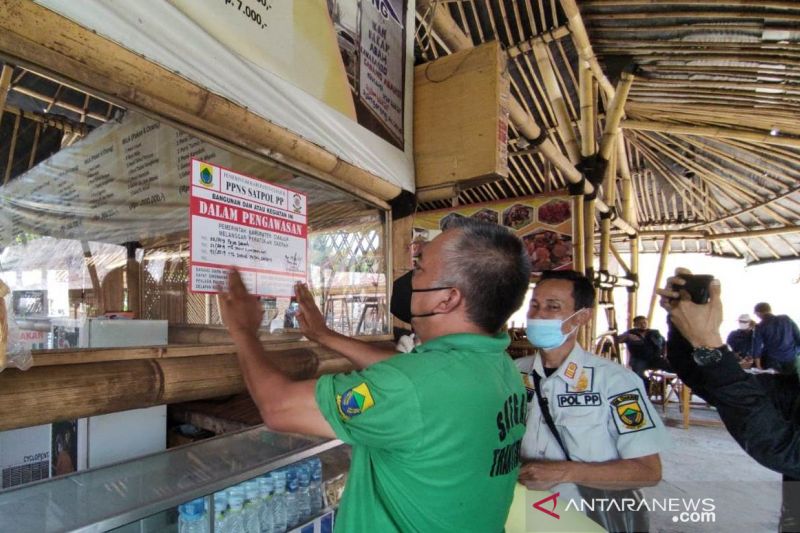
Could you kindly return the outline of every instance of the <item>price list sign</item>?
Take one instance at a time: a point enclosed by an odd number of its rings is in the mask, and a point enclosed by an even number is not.
[[[229,270],[234,267],[240,271],[245,284],[250,292],[259,296],[292,297],[294,282],[307,280],[307,200],[304,194],[272,184],[193,158],[191,162],[190,210],[190,290],[197,293],[217,293],[220,286],[226,287]]]

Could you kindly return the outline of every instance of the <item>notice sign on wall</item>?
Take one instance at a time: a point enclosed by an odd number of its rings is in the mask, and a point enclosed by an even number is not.
[[[275,297],[289,297],[294,294],[293,286],[296,281],[306,281],[307,261],[307,209],[306,196],[301,193],[261,181],[203,161],[192,159],[191,165],[190,210],[190,252],[191,292],[216,293],[220,286],[226,287],[229,270],[234,267],[240,271],[245,285],[252,294]]]

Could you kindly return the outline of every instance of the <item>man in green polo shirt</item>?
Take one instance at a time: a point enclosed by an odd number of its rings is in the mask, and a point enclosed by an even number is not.
[[[234,341],[247,386],[268,428],[338,438],[353,445],[351,471],[336,523],[336,531],[414,531],[429,532],[462,531],[491,532],[503,529],[519,467],[520,443],[525,430],[525,391],[520,376],[505,351],[510,338],[499,331],[512,312],[520,306],[527,288],[530,268],[523,244],[503,227],[470,220],[447,230],[426,246],[412,280],[411,321],[422,344],[408,354],[394,354],[329,330],[305,285],[296,288],[300,312],[297,316],[305,335],[345,355],[362,370],[294,383],[280,373],[265,353],[256,335],[261,315],[257,300],[247,293],[236,271],[231,275],[229,291],[220,298],[222,315]]]

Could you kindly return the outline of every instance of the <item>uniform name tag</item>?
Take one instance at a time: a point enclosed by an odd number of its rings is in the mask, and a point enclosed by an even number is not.
[[[598,406],[602,405],[601,395],[598,393],[573,393],[569,394],[563,394],[557,395],[557,398],[559,407],[588,406]]]

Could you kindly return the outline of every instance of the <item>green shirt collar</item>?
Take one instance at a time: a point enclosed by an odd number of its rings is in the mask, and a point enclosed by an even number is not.
[[[462,351],[483,352],[503,352],[510,344],[510,338],[507,332],[501,332],[495,335],[484,335],[469,333],[464,333],[452,334],[438,337],[428,341],[416,347],[412,352],[417,353],[438,352],[454,350]]]

